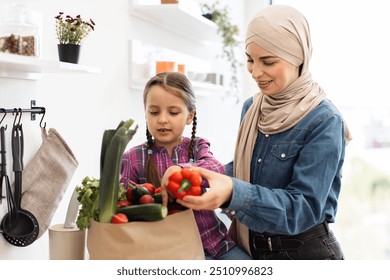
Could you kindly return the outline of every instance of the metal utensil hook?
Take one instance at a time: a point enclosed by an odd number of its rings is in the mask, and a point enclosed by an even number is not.
[[[5,112],[4,110],[4,114],[0,122],[0,126],[1,124],[5,118],[7,114],[6,110]],[[4,127],[5,131],[7,128],[7,123]]]
[[[45,110],[46,109],[42,108],[42,116],[40,122],[40,124],[39,124],[41,128],[46,128],[46,121],[42,127],[42,124],[43,120],[45,116]]]
[[[21,122],[21,119],[23,112],[21,108],[14,108],[14,110],[13,114],[16,114],[14,119],[13,126],[19,126]],[[18,115],[19,116],[19,120],[18,117]],[[16,120],[17,121],[17,125],[16,122]],[[17,120],[18,119],[18,122]]]

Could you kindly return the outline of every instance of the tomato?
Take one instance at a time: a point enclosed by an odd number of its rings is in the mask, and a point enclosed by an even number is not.
[[[144,187],[149,191],[149,193],[153,195],[155,193],[155,189],[156,189],[154,185],[150,183],[144,183],[140,185]]]
[[[114,215],[113,216],[111,220],[111,223],[118,224],[127,223],[128,221],[128,220],[127,216],[123,213],[118,213]]]
[[[133,188],[131,187],[129,187],[126,192],[126,197],[128,201],[132,201],[133,195]]]
[[[157,193],[161,193],[161,187],[159,187],[155,189],[155,195]]]
[[[139,204],[145,204],[154,203],[154,199],[151,195],[146,194],[142,196],[141,196],[139,200]]]
[[[132,202],[126,199],[122,199],[124,200],[118,200],[117,205],[119,207],[123,207],[132,205]]]

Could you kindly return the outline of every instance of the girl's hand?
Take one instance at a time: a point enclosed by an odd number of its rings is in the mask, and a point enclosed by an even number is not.
[[[191,167],[195,170],[199,171],[203,178],[207,179],[210,187],[207,192],[200,196],[192,196],[190,195],[186,196],[181,200],[177,198],[176,202],[186,207],[191,208],[195,210],[214,210],[218,208],[223,204],[231,199],[233,188],[233,182],[231,177],[212,171],[199,167]]]

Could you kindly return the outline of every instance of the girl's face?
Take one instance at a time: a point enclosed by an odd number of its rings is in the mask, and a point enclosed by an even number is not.
[[[157,146],[162,146],[168,149],[170,153],[174,147],[181,143],[182,134],[185,128],[185,126],[191,124],[194,116],[194,112],[190,112],[183,100],[179,97],[167,91],[163,87],[156,85],[158,86],[152,86],[149,90],[146,97],[145,112],[146,121],[150,132],[154,138],[155,144]]]
[[[279,93],[283,90],[295,80],[299,77],[299,67],[295,66],[284,60],[274,55],[252,42],[246,47],[247,63],[247,70],[251,73],[252,77],[258,85],[261,91],[265,95],[271,95]]]

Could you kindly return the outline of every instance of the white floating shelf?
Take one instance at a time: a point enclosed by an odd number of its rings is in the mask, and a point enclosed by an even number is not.
[[[163,4],[159,5],[131,5],[131,15],[138,17],[162,27],[172,32],[174,32],[191,39],[202,41],[220,41],[221,39],[217,32],[217,25],[200,14],[195,14],[191,11],[184,8],[179,4]]]
[[[86,73],[97,74],[101,73],[101,69],[99,68],[82,65],[79,64],[67,63],[51,60],[42,59],[35,57],[31,57],[13,54],[0,53],[0,77],[32,80],[36,80],[41,78],[43,73],[72,73],[79,72]]]

